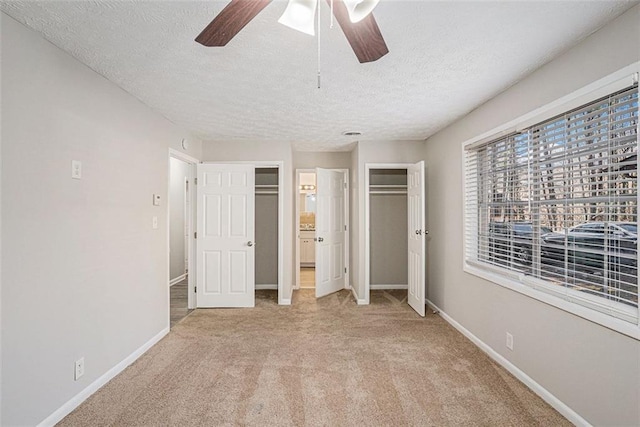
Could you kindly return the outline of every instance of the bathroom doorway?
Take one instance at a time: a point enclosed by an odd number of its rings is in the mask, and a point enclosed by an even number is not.
[[[315,226],[316,204],[316,174],[314,170],[302,170],[298,172],[297,180],[298,198],[297,204],[298,240],[299,265],[297,266],[299,275],[298,283],[300,288],[305,289],[315,289],[315,263],[316,259],[315,250],[315,235],[316,231]]]

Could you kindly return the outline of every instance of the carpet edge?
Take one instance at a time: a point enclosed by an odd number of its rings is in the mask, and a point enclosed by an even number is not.
[[[448,323],[461,333],[497,363],[507,370],[536,394],[576,426],[591,426],[591,424],[576,412],[549,391],[491,347],[472,333],[428,299],[426,299],[426,304],[435,311]]]

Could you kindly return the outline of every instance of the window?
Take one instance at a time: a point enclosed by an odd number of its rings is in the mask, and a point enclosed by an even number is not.
[[[508,280],[515,289],[524,288],[536,290],[528,295],[551,294],[571,303],[638,325],[638,258],[637,254],[638,192],[638,88],[637,84],[542,122],[486,142],[465,147],[465,265]]]

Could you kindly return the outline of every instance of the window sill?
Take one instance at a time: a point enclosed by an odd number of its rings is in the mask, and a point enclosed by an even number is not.
[[[634,324],[569,301],[562,297],[546,291],[533,287],[516,278],[516,273],[507,270],[501,271],[500,267],[486,266],[488,267],[469,263],[465,261],[463,270],[468,273],[529,297],[562,310],[612,330],[640,341],[640,325]]]

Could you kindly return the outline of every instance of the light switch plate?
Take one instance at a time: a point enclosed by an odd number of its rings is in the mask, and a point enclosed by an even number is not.
[[[71,177],[74,179],[81,179],[82,175],[82,165],[81,161],[76,160],[72,160],[72,173]]]

